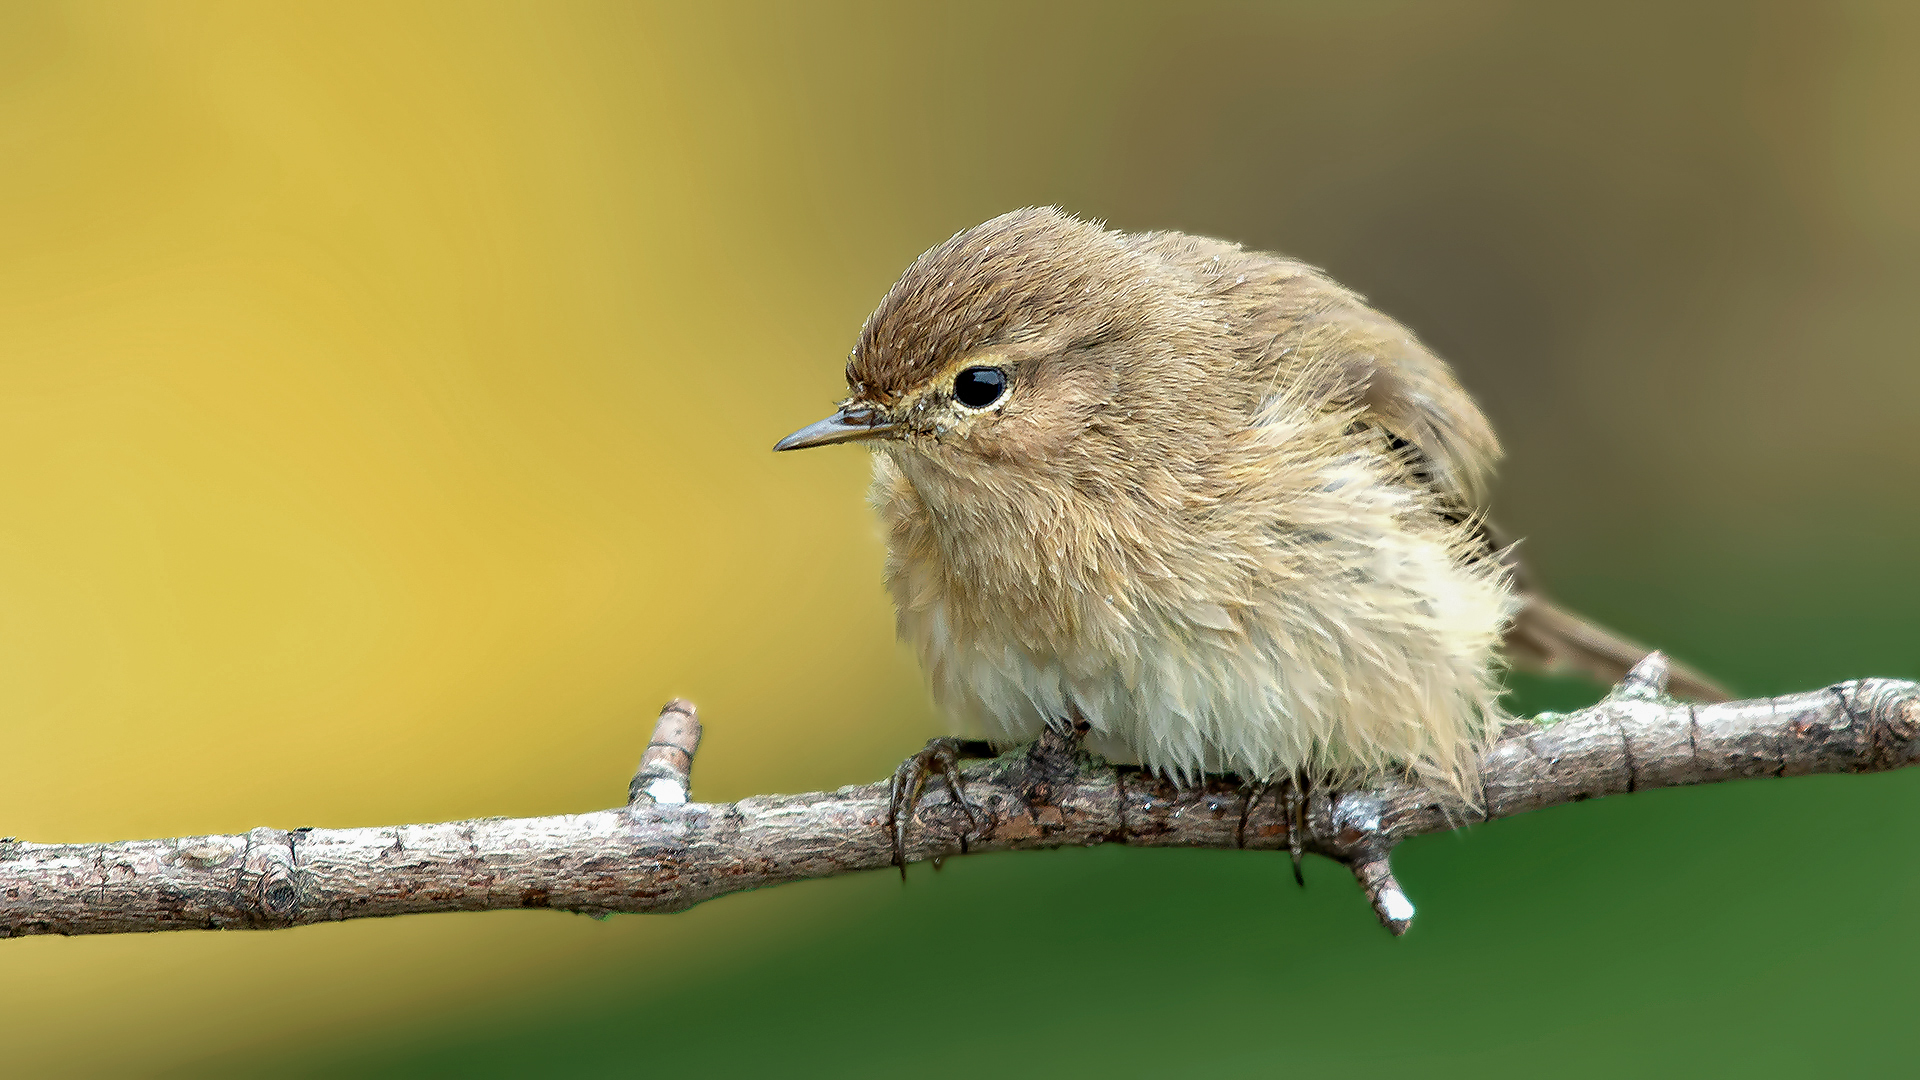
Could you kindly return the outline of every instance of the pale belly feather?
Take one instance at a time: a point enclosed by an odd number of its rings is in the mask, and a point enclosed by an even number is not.
[[[1511,604],[1504,588],[1487,574],[1458,566],[1437,547],[1430,551],[1395,551],[1389,575],[1322,577],[1320,589],[1301,584],[1223,619],[1220,607],[1202,604],[1200,617],[1135,612],[1104,631],[1036,651],[1030,643],[1053,637],[1031,626],[958,634],[944,598],[901,613],[900,634],[916,648],[937,701],[967,734],[1001,742],[1022,742],[1076,715],[1090,724],[1089,748],[1116,762],[1137,763],[1182,781],[1219,771],[1262,780],[1295,775],[1334,780],[1406,767],[1455,783],[1463,752],[1500,721],[1489,658]]]

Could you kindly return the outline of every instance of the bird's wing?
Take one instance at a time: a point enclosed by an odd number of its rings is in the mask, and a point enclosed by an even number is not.
[[[1297,323],[1295,331],[1317,347],[1310,352],[1329,361],[1328,375],[1343,384],[1344,395],[1364,409],[1363,418],[1381,428],[1397,443],[1412,449],[1423,478],[1459,510],[1470,514],[1485,508],[1493,467],[1501,456],[1500,444],[1484,414],[1455,377],[1451,367],[1398,322],[1368,307],[1358,296],[1328,281],[1319,309]]]
[[[1303,265],[1272,258],[1262,265],[1278,276],[1269,292],[1269,319],[1280,348],[1339,385],[1329,387],[1329,397],[1362,407],[1361,422],[1374,424],[1411,456],[1414,472],[1443,498],[1443,508],[1458,521],[1473,521],[1481,534],[1485,556],[1503,561],[1521,605],[1506,633],[1505,652],[1516,665],[1542,670],[1579,672],[1611,686],[1649,653],[1646,648],[1558,606],[1538,589],[1510,543],[1485,515],[1488,482],[1502,451],[1490,423],[1455,377],[1450,366],[1399,323],[1366,305],[1362,298]],[[1695,670],[1672,663],[1668,685],[1679,695],[1709,701],[1727,700],[1727,692]]]
[[[1251,360],[1283,380],[1326,380],[1325,400],[1363,408],[1365,417],[1416,453],[1429,483],[1464,515],[1483,508],[1492,471],[1502,452],[1491,426],[1448,365],[1401,324],[1370,307],[1362,297],[1303,262],[1177,232],[1133,236],[1132,243],[1192,273],[1210,299],[1260,353]]]

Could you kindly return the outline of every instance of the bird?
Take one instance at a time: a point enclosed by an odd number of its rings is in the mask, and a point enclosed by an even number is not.
[[[776,451],[858,441],[873,450],[871,497],[886,534],[885,582],[898,622],[955,734],[1005,747],[1063,731],[1112,761],[1132,763],[1181,785],[1226,773],[1248,782],[1344,785],[1397,774],[1475,806],[1478,758],[1503,728],[1502,679],[1508,666],[1581,673],[1611,684],[1648,650],[1555,604],[1538,589],[1487,513],[1491,475],[1503,451],[1490,423],[1449,366],[1408,329],[1317,269],[1294,259],[1177,231],[1122,232],[1052,207],[1028,207],[965,229],[916,258],[865,322],[845,366],[848,394],[831,415],[778,441]],[[942,772],[959,799],[951,738],[908,760],[894,788],[912,802],[929,772]],[[1694,670],[1675,664],[1669,684],[1679,695],[1721,701],[1725,692]],[[902,823],[895,856],[905,874]]]

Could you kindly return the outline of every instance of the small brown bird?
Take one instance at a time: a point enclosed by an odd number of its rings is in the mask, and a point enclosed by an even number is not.
[[[1092,749],[1187,783],[1205,772],[1337,784],[1399,770],[1474,802],[1476,760],[1500,726],[1500,660],[1618,680],[1646,651],[1560,609],[1526,586],[1511,552],[1482,517],[1499,442],[1448,366],[1403,327],[1309,265],[1180,232],[1118,233],[1049,208],[1019,210],[964,231],[919,257],[868,318],[845,370],[851,393],[834,415],[782,439],[777,451],[862,439],[876,451],[872,497],[888,529],[887,585],[897,608],[899,635],[916,649],[938,702],[967,734],[1002,743],[1035,739],[1047,726],[1085,728]],[[1699,675],[1676,668],[1671,685],[1692,697],[1722,696]]]

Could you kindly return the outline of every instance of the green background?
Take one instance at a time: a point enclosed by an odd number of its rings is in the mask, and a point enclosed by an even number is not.
[[[1056,203],[1125,228],[1185,228],[1307,258],[1368,295],[1452,359],[1508,444],[1497,511],[1562,600],[1758,696],[1868,675],[1920,677],[1914,298],[1920,289],[1920,9],[1911,5],[1414,3],[728,6],[576,3],[0,5],[0,620],[0,833],[46,841],[569,812],[618,802],[660,700],[689,695],[708,721],[695,795],[712,800],[873,780],[940,728],[909,657],[893,644],[859,450],[773,457],[767,447],[839,397],[841,362],[866,312],[915,253],[1017,205]],[[728,897],[681,915],[593,920],[542,912],[422,917],[275,932],[0,942],[0,1061],[8,1075],[1224,1075],[1322,1069],[1488,1075],[1877,1072],[1910,1066],[1920,774],[1896,773],[1642,792],[1407,843],[1395,864],[1421,914],[1406,939],[1388,938],[1343,869],[1315,859],[1296,890],[1284,860],[1250,853],[1105,849],[964,858],[902,884],[882,872]],[[1594,687],[1524,679],[1516,709],[1577,706]]]

